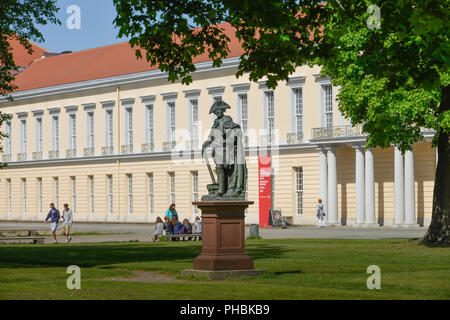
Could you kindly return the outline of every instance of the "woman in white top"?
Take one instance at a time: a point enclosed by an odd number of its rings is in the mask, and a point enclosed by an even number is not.
[[[157,240],[159,235],[160,236],[163,235],[164,224],[161,218],[159,217],[157,217],[155,224],[155,230],[154,235],[152,239],[153,242]]]
[[[325,227],[324,216],[325,218],[324,204],[322,203],[322,199],[318,199],[318,202],[316,206],[317,210],[317,212],[316,214],[318,219],[319,225],[319,227]]]

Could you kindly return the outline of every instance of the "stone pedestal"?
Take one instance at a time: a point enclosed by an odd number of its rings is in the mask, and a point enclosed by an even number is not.
[[[253,201],[201,201],[192,203],[202,211],[202,253],[194,259],[194,270],[213,271],[236,270],[253,270],[253,259],[245,254],[245,209],[250,205],[254,203]]]

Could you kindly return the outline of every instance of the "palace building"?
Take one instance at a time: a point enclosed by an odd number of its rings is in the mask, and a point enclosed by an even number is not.
[[[325,202],[327,225],[384,226],[427,226],[431,220],[433,190],[436,165],[436,150],[430,145],[434,132],[424,132],[424,139],[403,155],[394,147],[383,149],[365,149],[366,136],[339,113],[336,98],[339,88],[332,86],[330,78],[320,75],[320,67],[299,66],[287,82],[282,82],[273,90],[267,87],[265,81],[251,82],[246,76],[235,78],[242,48],[231,32],[230,54],[219,69],[213,67],[206,54],[195,59],[197,69],[189,86],[168,82],[167,75],[143,60],[137,60],[128,42],[71,53],[55,54],[43,53],[16,76],[17,90],[12,93],[13,103],[4,99],[0,102],[0,111],[11,116],[1,130],[10,136],[2,141],[3,151],[0,160],[9,165],[0,172],[0,220],[35,221],[44,219],[52,201],[60,209],[66,201],[74,212],[74,221],[111,222],[154,222],[157,216],[163,216],[170,203],[175,202],[180,216],[191,219],[201,213],[191,203],[207,193],[206,185],[212,181],[200,153],[202,145],[214,120],[208,112],[211,104],[221,98],[233,107],[226,112],[242,127],[247,154],[248,180],[247,199],[256,202],[247,209],[246,223],[258,223],[260,196],[258,158],[269,154],[272,160],[271,177],[271,207],[279,211],[293,224],[316,224],[316,204],[319,197]]]

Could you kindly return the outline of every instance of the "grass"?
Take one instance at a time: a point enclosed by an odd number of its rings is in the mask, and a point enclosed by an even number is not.
[[[266,273],[259,277],[251,277],[222,281],[201,281],[185,278],[191,283],[142,283],[101,280],[113,277],[130,277],[133,270],[156,271],[180,278],[180,270],[192,267],[192,261],[200,252],[200,242],[168,242],[146,243],[136,242],[81,244],[17,245],[0,245],[0,300],[5,299],[450,299],[450,248],[432,248],[419,244],[415,241],[402,239],[386,240],[281,239],[277,240],[247,240],[247,254],[254,258],[255,268],[265,269]],[[81,290],[67,290],[66,285],[67,276],[66,267],[73,264],[81,267]],[[368,265],[378,265],[381,269],[381,290],[368,290],[365,283],[370,275],[366,272]]]

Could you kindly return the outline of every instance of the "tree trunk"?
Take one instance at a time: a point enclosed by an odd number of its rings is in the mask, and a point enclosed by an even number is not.
[[[450,232],[449,228],[450,216],[449,200],[450,196],[450,175],[449,170],[450,160],[449,162],[450,154],[449,133],[444,131],[440,128],[437,147],[438,147],[438,162],[436,172],[433,199],[432,219],[426,234],[422,239],[422,242],[449,243],[450,241]],[[450,109],[450,86],[448,85],[442,89],[442,95],[440,107],[440,113]]]

